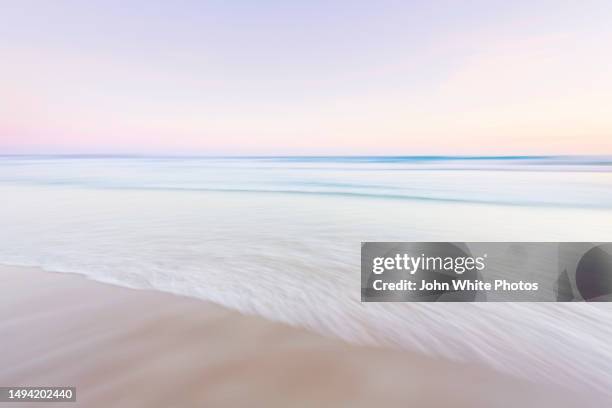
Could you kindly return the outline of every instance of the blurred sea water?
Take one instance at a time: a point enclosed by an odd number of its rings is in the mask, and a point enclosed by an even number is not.
[[[100,281],[136,288],[150,288],[206,299],[250,314],[256,314],[352,341],[421,351],[429,354],[485,364],[531,380],[612,393],[612,307],[608,304],[499,303],[495,304],[360,304],[360,241],[612,241],[612,157],[125,157],[99,156],[0,156],[0,263],[39,266],[50,271],[79,273]]]

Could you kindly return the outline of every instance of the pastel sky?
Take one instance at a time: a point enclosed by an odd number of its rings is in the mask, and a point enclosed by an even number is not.
[[[612,154],[612,1],[322,1],[230,1],[126,1],[0,0],[0,153],[321,154]]]

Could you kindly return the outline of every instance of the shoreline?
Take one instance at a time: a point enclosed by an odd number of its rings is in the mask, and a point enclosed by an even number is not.
[[[203,405],[208,406],[371,406],[375,404],[390,406],[415,406],[494,407],[518,406],[527,407],[555,406],[560,407],[595,406],[578,396],[511,378],[482,367],[441,360],[410,352],[353,345],[259,317],[246,315],[201,300],[150,290],[138,290],[97,282],[77,274],[49,272],[36,268],[0,266],[0,291],[5,307],[0,310],[0,341],[4,357],[0,372],[0,386],[77,386],[77,403],[53,403],[53,407],[98,406],[154,407]]]

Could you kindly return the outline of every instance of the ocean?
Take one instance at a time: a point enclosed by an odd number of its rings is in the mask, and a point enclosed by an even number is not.
[[[0,161],[0,264],[39,266],[49,271],[79,273],[95,280],[138,289],[154,289],[208,300],[250,314],[255,314],[354,342],[414,350],[437,356],[480,363],[532,380],[612,393],[612,304],[556,303],[423,304],[410,303],[364,304],[360,302],[360,242],[368,241],[612,241],[612,157],[151,157],[107,156],[1,156]]]

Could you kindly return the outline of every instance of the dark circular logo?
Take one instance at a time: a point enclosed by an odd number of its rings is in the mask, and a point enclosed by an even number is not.
[[[576,286],[581,296],[588,301],[607,301],[612,294],[612,243],[595,247],[586,252],[582,257],[579,262],[576,269]]]

